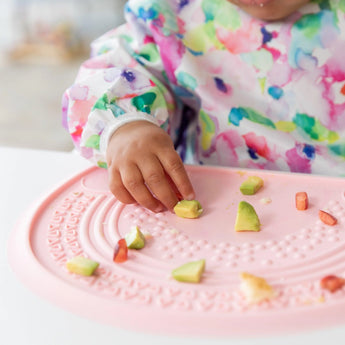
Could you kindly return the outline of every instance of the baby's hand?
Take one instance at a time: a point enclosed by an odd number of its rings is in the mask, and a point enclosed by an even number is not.
[[[170,136],[161,128],[149,122],[143,121],[136,121],[127,124],[118,129],[110,139],[107,151],[107,160],[109,176],[109,186],[111,191],[117,199],[124,203],[128,204],[136,202],[149,209],[155,212],[159,212],[165,209],[172,210],[178,201],[176,192],[180,193],[183,199],[195,199],[195,194],[181,159],[175,150]]]

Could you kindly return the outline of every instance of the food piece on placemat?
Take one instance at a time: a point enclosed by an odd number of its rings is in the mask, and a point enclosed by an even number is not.
[[[264,204],[266,205],[271,203],[272,201],[272,199],[268,197],[265,197],[260,199],[260,203]]]
[[[238,209],[235,224],[235,230],[238,231],[260,231],[260,222],[257,214],[253,206],[247,202],[245,201],[241,201],[238,206]]]
[[[124,238],[121,238],[116,244],[114,249],[113,260],[116,263],[121,263],[126,261],[128,257],[128,249],[126,241]]]
[[[268,284],[264,278],[258,277],[243,271],[240,275],[241,281],[241,287],[240,285],[241,290],[245,296],[247,301],[250,303],[259,303],[265,300],[268,300],[274,298],[276,294],[273,288]]]
[[[201,214],[203,211],[202,207],[199,201],[195,200],[181,200],[175,205],[174,210],[175,214],[180,217],[185,218],[198,218]]]
[[[334,216],[327,212],[322,210],[319,210],[319,218],[324,224],[332,226],[336,224],[337,224],[337,220]]]
[[[263,179],[257,176],[250,176],[241,184],[240,189],[241,193],[244,195],[254,195],[258,190],[262,188],[264,184]]]
[[[138,226],[133,226],[130,231],[130,232],[125,235],[125,239],[127,244],[127,247],[130,249],[142,249],[145,245],[145,237],[140,230]]]
[[[306,192],[297,192],[295,195],[295,201],[296,209],[299,210],[306,210],[308,207],[308,196]]]
[[[206,260],[202,259],[200,260],[186,263],[172,271],[172,277],[176,280],[181,282],[194,283],[199,283],[201,279],[201,277],[205,269],[205,261]]]
[[[82,256],[76,256],[67,261],[66,266],[69,271],[76,274],[86,276],[91,276],[100,264],[97,262]]]
[[[334,275],[328,275],[321,279],[320,284],[321,288],[329,291],[332,293],[342,288],[345,284],[345,279],[342,278]]]

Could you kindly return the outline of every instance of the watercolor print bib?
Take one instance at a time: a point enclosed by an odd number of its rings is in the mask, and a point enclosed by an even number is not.
[[[90,158],[100,166],[106,166],[104,156],[108,138],[119,126],[134,119],[144,119],[156,123],[169,131],[181,156],[186,162],[324,174],[343,175],[345,170],[345,63],[343,57],[345,42],[345,1],[316,1],[304,6],[285,20],[277,22],[266,22],[253,18],[225,0],[164,1],[150,0],[128,1],[126,9],[127,23],[103,36],[93,44],[93,57],[82,66],[75,84],[67,91],[64,99],[65,123],[75,143],[85,157]]]

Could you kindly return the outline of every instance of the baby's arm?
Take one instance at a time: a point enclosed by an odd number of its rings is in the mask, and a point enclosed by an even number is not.
[[[133,22],[105,35],[94,43],[94,56],[81,67],[76,83],[65,94],[65,125],[71,134],[76,147],[82,155],[102,167],[108,166],[110,189],[117,198],[126,203],[137,202],[154,211],[160,210],[163,206],[171,210],[177,201],[176,190],[185,198],[194,197],[194,192],[183,165],[173,146],[173,142],[165,130],[169,130],[169,121],[176,111],[173,97],[161,81],[164,68],[155,49],[152,37],[140,27],[133,29]],[[144,58],[151,54],[149,61]],[[132,42],[132,46],[127,42]]]

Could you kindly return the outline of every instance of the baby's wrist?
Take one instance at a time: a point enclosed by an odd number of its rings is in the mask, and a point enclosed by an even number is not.
[[[101,135],[100,142],[100,152],[106,153],[108,145],[110,140],[117,131],[124,126],[136,122],[149,122],[158,126],[160,125],[157,120],[149,114],[141,112],[130,112],[125,114],[121,115],[122,119],[107,125],[107,126],[103,131]]]

